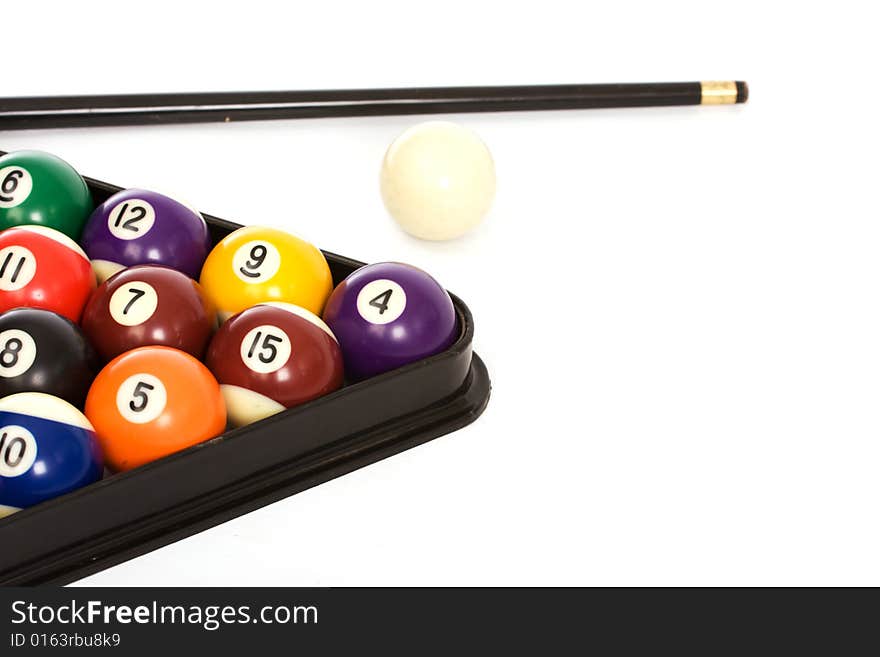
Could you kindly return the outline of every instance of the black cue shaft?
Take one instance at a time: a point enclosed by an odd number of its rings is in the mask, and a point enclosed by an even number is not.
[[[611,108],[743,103],[749,95],[746,83],[738,81],[693,82],[410,88],[344,90],[188,93],[0,98],[0,130],[136,125],[390,115]]]

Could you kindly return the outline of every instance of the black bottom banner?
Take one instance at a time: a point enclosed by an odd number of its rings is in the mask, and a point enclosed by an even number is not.
[[[862,640],[874,625],[877,610],[876,595],[871,590],[808,589],[405,589],[94,589],[0,588],[0,655],[63,653],[73,649],[104,650],[117,654],[145,654],[157,649],[172,650],[171,655],[194,649],[267,651],[271,654],[350,654],[351,650],[414,655],[442,650],[465,654],[512,648],[543,654],[575,654],[596,646],[607,652],[623,654],[648,649],[695,649],[704,654],[735,647],[758,653],[788,651],[797,643],[806,643],[814,650],[849,653],[847,646],[877,645],[874,639]]]

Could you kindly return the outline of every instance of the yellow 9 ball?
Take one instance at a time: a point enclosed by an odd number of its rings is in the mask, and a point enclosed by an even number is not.
[[[209,254],[202,269],[200,281],[204,291],[217,309],[221,321],[245,309],[264,302],[284,302],[294,304],[320,315],[332,290],[332,275],[323,254],[313,245],[284,231],[267,227],[249,226],[238,229],[226,236]]]

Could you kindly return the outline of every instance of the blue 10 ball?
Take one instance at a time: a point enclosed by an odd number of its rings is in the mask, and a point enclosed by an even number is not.
[[[84,415],[68,402],[43,393],[19,393],[0,399],[0,517],[74,490],[99,480],[103,473],[103,458],[93,427]]]

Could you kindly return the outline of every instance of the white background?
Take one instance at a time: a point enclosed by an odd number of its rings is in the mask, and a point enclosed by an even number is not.
[[[496,158],[499,187],[493,214],[477,232],[455,243],[426,244],[404,236],[386,216],[378,192],[378,167],[388,143],[419,117],[3,133],[0,149],[40,148],[62,155],[85,174],[123,185],[163,189],[223,218],[286,227],[333,251],[369,261],[399,259],[424,267],[467,301],[476,317],[476,348],[489,366],[494,388],[486,414],[468,428],[84,580],[96,585],[431,585],[880,584],[878,505],[880,358],[877,81],[878,39],[868,3],[671,2],[565,3],[271,3],[17,2],[2,11],[3,95],[521,83],[746,79],[753,97],[746,106],[456,116],[484,138]]]

